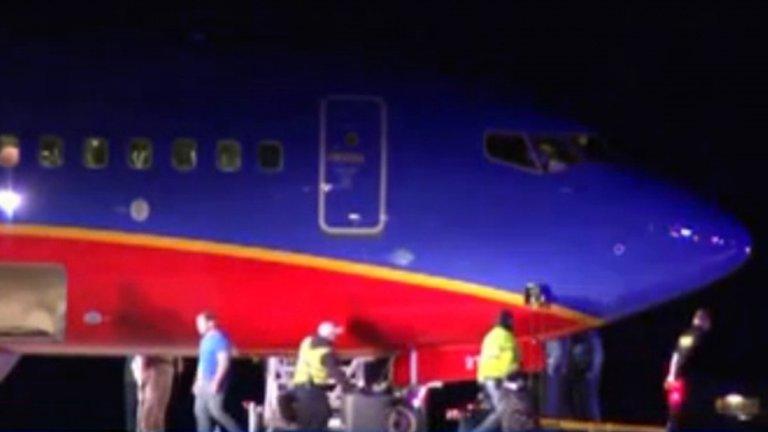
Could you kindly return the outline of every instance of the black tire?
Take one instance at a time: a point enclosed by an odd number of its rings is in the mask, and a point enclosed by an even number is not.
[[[418,432],[419,428],[419,416],[413,409],[404,405],[398,404],[393,407],[388,416],[387,423],[387,432]]]

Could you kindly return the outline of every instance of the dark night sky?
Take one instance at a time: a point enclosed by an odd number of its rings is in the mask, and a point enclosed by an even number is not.
[[[705,367],[726,386],[745,386],[768,402],[768,335],[768,314],[762,313],[767,271],[763,246],[768,238],[768,225],[764,208],[768,144],[764,139],[768,115],[768,3],[756,1],[573,2],[422,3],[418,5],[349,1],[313,8],[289,2],[242,4],[189,1],[163,2],[163,6],[104,2],[5,2],[0,8],[0,47],[29,40],[77,40],[99,31],[124,31],[142,38],[183,43],[204,34],[208,44],[224,46],[255,43],[313,52],[344,53],[399,70],[415,69],[471,81],[490,81],[503,90],[522,88],[530,92],[537,106],[563,111],[604,133],[626,161],[670,179],[735,213],[751,229],[755,252],[751,261],[737,274],[699,293],[612,325],[603,332],[608,355],[604,378],[605,410],[608,418],[663,422],[663,406],[659,386],[671,346],[698,304],[712,307],[715,323],[712,339],[718,348],[712,352]],[[67,427],[66,418],[79,427],[101,428],[119,425],[122,370],[120,361],[28,359],[0,390],[0,426]],[[38,409],[38,415],[12,414],[23,406]]]

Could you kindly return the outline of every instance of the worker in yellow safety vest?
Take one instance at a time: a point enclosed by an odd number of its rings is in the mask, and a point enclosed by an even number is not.
[[[500,420],[500,413],[502,409],[502,388],[506,379],[514,375],[520,368],[520,350],[513,332],[513,316],[509,311],[503,310],[500,314],[497,322],[491,330],[483,337],[477,370],[477,379],[483,390],[488,397],[492,410],[489,415],[476,430],[491,430],[495,428]]]
[[[333,350],[333,343],[338,336],[343,333],[343,328],[329,321],[324,321],[318,327],[316,334],[308,336],[301,342],[293,379],[293,383],[296,400],[296,417],[299,427],[303,430],[325,430],[332,414],[326,393],[330,391],[337,385],[341,385],[343,389],[347,389],[351,386],[346,376],[339,366],[339,362]]]

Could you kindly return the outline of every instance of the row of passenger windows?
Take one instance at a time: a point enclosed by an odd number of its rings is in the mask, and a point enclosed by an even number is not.
[[[582,134],[567,134],[531,135],[519,133],[497,132],[486,133],[484,145],[486,153],[489,158],[514,165],[528,170],[550,172],[561,172],[570,166],[583,160],[601,160],[606,158],[606,153],[602,142],[593,136]]]
[[[144,137],[135,137],[128,140],[125,153],[127,166],[134,170],[149,170],[155,163],[154,143],[151,139]],[[107,168],[110,160],[110,141],[101,137],[86,137],[82,144],[82,163],[86,168],[95,170]],[[195,169],[198,164],[198,142],[191,138],[177,138],[172,143],[170,162],[173,168],[181,172],[187,172]],[[40,166],[53,169],[63,166],[65,162],[65,145],[63,140],[55,135],[43,135],[38,139],[37,158]],[[241,170],[243,162],[241,142],[234,139],[221,139],[216,142],[215,163],[218,170],[224,172],[236,172]],[[260,170],[267,172],[276,172],[283,169],[283,146],[278,140],[262,140],[256,144],[257,164]],[[19,140],[15,135],[0,135],[0,165],[9,168],[16,166],[20,161]]]

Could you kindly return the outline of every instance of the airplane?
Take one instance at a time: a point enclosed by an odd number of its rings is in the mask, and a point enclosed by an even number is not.
[[[185,46],[123,44],[115,37],[73,47],[32,43],[4,49],[5,64],[0,81],[0,210],[0,344],[7,353],[6,374],[19,354],[126,356],[138,352],[195,354],[194,316],[204,310],[215,311],[242,356],[290,355],[320,321],[330,319],[348,328],[338,345],[343,356],[382,356],[394,358],[392,381],[398,388],[473,379],[479,341],[501,309],[512,310],[525,351],[534,353],[544,339],[600,326],[695,291],[735,271],[751,256],[750,234],[736,218],[675,185],[610,158],[594,130],[568,118],[536,108],[521,95],[497,93],[478,84],[362,63],[344,56],[299,55],[244,46],[221,51]],[[553,299],[548,307],[526,305],[524,289],[530,282],[550,288]],[[532,354],[527,369],[542,367]]]

